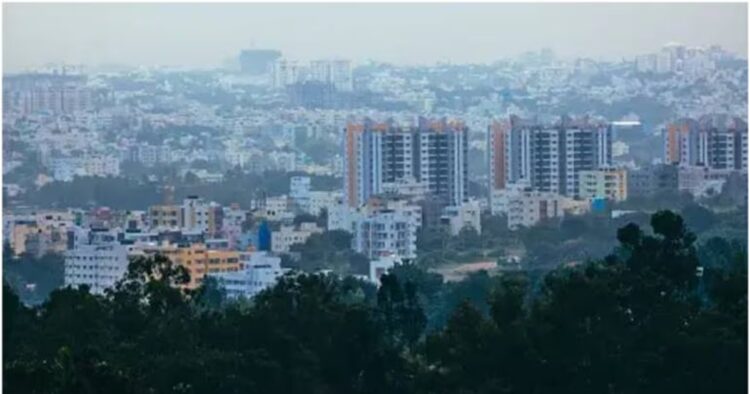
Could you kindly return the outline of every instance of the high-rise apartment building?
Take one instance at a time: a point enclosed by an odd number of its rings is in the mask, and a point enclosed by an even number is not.
[[[682,166],[704,166],[714,169],[723,169],[746,170],[748,153],[747,148],[748,129],[746,123],[740,119],[721,116],[706,116],[696,121],[692,119],[681,119],[667,126],[664,132],[664,161],[668,164],[674,164]]]
[[[426,183],[429,193],[451,205],[459,205],[465,198],[468,185],[468,130],[462,122],[441,120],[435,121],[420,118],[417,126],[403,127],[395,125],[392,121],[381,123],[376,123],[366,119],[363,123],[350,123],[345,130],[345,186],[345,202],[352,207],[357,207],[363,204],[372,196],[383,192],[383,184],[397,182],[405,178]]]
[[[318,60],[310,62],[310,79],[316,81],[323,82],[332,85],[337,91],[349,91],[353,90],[353,83],[351,62],[347,60]]]
[[[272,62],[272,79],[273,87],[277,89],[283,89],[290,85],[300,82],[302,80],[303,72],[303,67],[296,61],[284,59],[280,59]]]
[[[580,172],[611,166],[612,160],[612,136],[611,125],[604,123],[591,121],[586,118],[574,120],[564,116],[554,123],[545,124],[532,120],[524,120],[514,116],[504,122],[493,122],[488,133],[490,173],[490,190],[504,189],[507,185],[522,182],[536,190],[556,193],[572,197],[578,195]]]

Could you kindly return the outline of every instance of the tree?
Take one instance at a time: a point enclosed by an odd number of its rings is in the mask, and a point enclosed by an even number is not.
[[[194,303],[201,309],[216,310],[222,307],[226,301],[226,291],[220,284],[216,278],[212,276],[205,276],[199,288],[191,296]]]
[[[698,233],[701,233],[711,228],[716,222],[716,217],[711,211],[697,204],[693,203],[685,206],[681,212],[684,218],[686,225]]]
[[[426,325],[426,318],[419,303],[415,284],[407,281],[402,287],[397,276],[386,274],[380,277],[381,286],[377,294],[377,309],[386,331],[386,335],[390,336],[395,343],[401,346],[412,346],[420,337]]]
[[[41,304],[53,290],[62,286],[64,278],[64,257],[56,253],[49,253],[39,257],[26,253],[19,256],[13,256],[9,245],[4,249],[3,270],[4,278],[14,289],[21,298],[22,302],[29,304]]]
[[[25,306],[10,286],[3,286],[3,388],[12,393],[173,393],[177,392],[350,393],[584,393],[745,392],[747,380],[747,253],[742,243],[712,240],[695,249],[695,237],[679,215],[665,211],[652,215],[650,232],[633,223],[617,230],[618,247],[606,257],[556,268],[537,279],[534,273],[473,274],[464,282],[444,284],[442,277],[412,264],[398,265],[381,278],[381,288],[352,277],[342,279],[335,275],[289,273],[247,303],[221,303],[221,291],[209,276],[198,290],[184,290],[188,272],[161,256],[133,259],[125,277],[104,295],[92,295],[87,287],[57,289],[41,305]]]

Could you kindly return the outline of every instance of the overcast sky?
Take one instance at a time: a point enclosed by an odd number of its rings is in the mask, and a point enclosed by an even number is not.
[[[743,56],[747,53],[747,4],[539,4],[229,4],[5,4],[3,18],[3,63],[6,73],[51,62],[98,64],[216,66],[245,47],[280,49],[286,57],[303,60],[326,57],[341,57],[361,61],[368,59],[405,64],[422,64],[440,61],[463,62],[487,62],[548,46],[561,56],[587,56],[600,59],[614,59],[654,51],[667,42],[673,41],[692,46],[720,45]]]

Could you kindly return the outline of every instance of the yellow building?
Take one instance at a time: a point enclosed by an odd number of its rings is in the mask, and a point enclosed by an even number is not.
[[[206,249],[205,245],[201,244],[193,244],[189,246],[166,245],[158,247],[150,251],[152,253],[159,253],[164,255],[170,259],[174,263],[179,264],[186,268],[190,275],[190,281],[185,287],[189,289],[194,289],[200,286],[206,273],[231,272],[237,271],[242,268],[239,256],[239,252],[235,251],[213,250]]]
[[[624,201],[627,197],[627,171],[624,169],[612,169],[604,169],[585,171],[579,172],[579,193],[578,197],[583,199],[598,198],[605,198],[614,201]]]
[[[68,228],[66,223],[60,224],[38,220],[34,222],[18,223],[13,224],[10,237],[10,244],[15,254],[18,255],[25,253],[29,253],[37,256],[41,256],[47,253],[64,253],[67,249],[67,230]]]
[[[27,239],[43,231],[38,227],[36,223],[25,223],[23,224],[15,224],[12,228],[11,242],[11,246],[15,254],[19,255],[26,252],[26,247]]]

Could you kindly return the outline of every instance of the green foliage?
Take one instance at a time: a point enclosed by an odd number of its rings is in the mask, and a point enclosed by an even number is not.
[[[4,389],[9,392],[36,393],[247,393],[665,393],[737,393],[747,391],[747,255],[743,244],[715,238],[700,244],[679,215],[664,210],[652,216],[650,232],[633,223],[617,231],[618,248],[605,258],[555,269],[538,280],[523,273],[494,276],[479,272],[458,283],[445,283],[440,275],[429,273],[412,264],[396,266],[378,289],[357,279],[317,274],[289,274],[248,303],[226,303],[215,283],[208,279],[197,291],[182,291],[179,285],[187,282],[187,272],[162,257],[133,260],[126,277],[103,296],[91,295],[86,288],[56,290],[41,306],[25,307],[7,284],[3,289]],[[578,222],[567,229],[575,234],[581,228]]]
[[[138,209],[163,202],[162,184],[168,183],[175,187],[175,198],[179,200],[190,195],[197,195],[224,205],[239,203],[247,209],[251,200],[258,197],[261,191],[270,196],[277,196],[288,192],[290,178],[305,173],[291,172],[269,171],[262,174],[246,173],[230,170],[225,173],[222,182],[212,183],[198,182],[197,178],[189,171],[184,179],[179,178],[170,166],[153,171],[161,181],[155,182],[144,180],[142,171],[128,169],[128,173],[137,176],[133,178],[117,177],[76,177],[70,182],[53,182],[46,184],[37,190],[32,188],[19,198],[18,203],[47,208],[78,208],[92,206],[105,206],[115,209]],[[340,179],[330,176],[312,176],[311,183],[314,190],[333,190],[340,186]]]
[[[313,234],[302,244],[291,245],[291,252],[299,253],[299,260],[286,259],[285,266],[310,272],[327,269],[346,274],[367,274],[369,269],[369,260],[364,256],[351,250],[351,234],[345,231],[335,230]]]
[[[3,280],[9,284],[24,303],[29,304],[37,304],[43,302],[53,290],[62,286],[64,277],[64,259],[62,255],[50,253],[38,258],[29,254],[23,254],[15,257],[6,242],[3,252]]]

